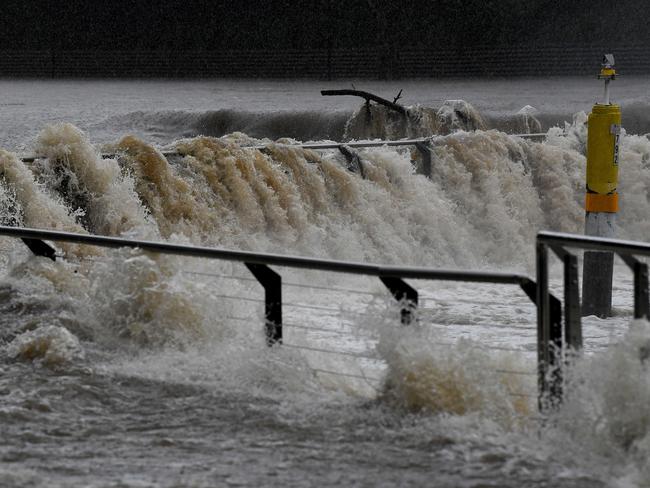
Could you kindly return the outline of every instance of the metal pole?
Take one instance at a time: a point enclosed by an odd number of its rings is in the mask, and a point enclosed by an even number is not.
[[[267,266],[262,264],[248,263],[244,264],[255,277],[265,290],[265,332],[267,345],[272,346],[278,343],[282,343],[283,330],[282,321],[282,280],[280,275]]]
[[[650,307],[648,293],[648,265],[640,261],[632,255],[623,253],[619,253],[619,255],[622,259],[634,273],[634,319],[650,318]]]
[[[587,164],[585,209],[585,235],[612,238],[616,236],[616,214],[619,208],[617,191],[619,143],[621,119],[620,107],[610,103],[609,90],[609,82],[617,76],[614,67],[614,56],[607,54],[604,58],[599,78],[605,80],[604,104],[595,104],[589,116],[588,123]],[[611,252],[591,252],[585,252],[583,271],[583,315],[595,315],[603,318],[611,316],[613,257]]]
[[[380,279],[389,290],[393,296],[400,304],[401,308],[400,312],[401,322],[404,325],[408,325],[412,322],[414,313],[416,311],[418,304],[418,292],[413,288],[401,279],[397,277],[388,277],[380,276]]]
[[[578,350],[582,349],[582,335],[581,312],[579,288],[578,267],[578,260],[576,256],[568,251],[562,246],[555,244],[551,244],[550,247],[557,256],[563,261],[564,269],[564,340],[567,347],[571,349]]]
[[[536,246],[537,298],[537,336],[538,358],[538,401],[540,410],[545,409],[547,400],[550,393],[547,378],[548,367],[550,363],[549,345],[550,341],[550,309],[548,287],[548,249],[546,245],[538,241]]]
[[[580,299],[579,292],[578,263],[577,256],[567,252],[563,259],[564,263],[565,324],[565,339],[567,347],[576,351],[581,350],[583,346]]]
[[[426,142],[416,142],[415,145],[416,148],[422,158],[422,164],[420,170],[421,173],[431,179],[432,173],[432,152],[431,147],[428,141]]]

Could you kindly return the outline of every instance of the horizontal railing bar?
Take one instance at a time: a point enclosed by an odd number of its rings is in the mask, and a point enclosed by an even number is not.
[[[91,235],[49,230],[16,227],[0,226],[0,235],[16,237],[66,242],[113,248],[127,247],[141,249],[145,251],[194,257],[226,260],[257,264],[274,265],[279,266],[382,277],[391,277],[432,280],[525,285],[533,282],[529,277],[515,273],[455,270],[409,267],[387,266],[366,263],[338,261],[277,254],[261,253],[176,244],[170,243]]]
[[[347,288],[331,287],[308,284],[289,282],[283,282],[283,286],[289,287],[310,288],[336,292],[351,294],[366,295],[376,297],[380,297],[385,296],[375,293],[361,291]],[[227,275],[215,273],[186,270],[183,270],[182,273],[212,277],[216,278],[231,279],[236,280],[257,282],[257,279],[234,275]]]
[[[418,145],[416,144],[431,142],[433,138],[418,138],[416,139],[388,140],[374,141],[355,141],[343,143],[334,142],[332,143],[310,143],[295,145],[284,145],[287,147],[317,150],[322,149],[337,149],[343,146],[354,148],[368,148],[388,146],[399,146]],[[508,134],[513,137],[528,138],[539,138],[546,137],[546,133],[533,133],[531,134]],[[269,147],[266,145],[257,145],[255,146],[242,146],[242,148],[247,148],[260,150]]]
[[[389,146],[406,146],[429,142],[432,138],[421,138],[417,139],[392,140],[372,141],[364,141],[341,143],[336,142],[328,143],[317,143],[295,144],[286,145],[277,144],[286,147],[313,150],[338,149],[342,146],[346,146],[354,148],[365,148]],[[529,134],[507,134],[513,137],[517,137],[530,139],[534,139],[546,137],[546,133],[533,133]],[[24,162],[33,162],[40,159],[46,159],[47,156],[38,155],[20,156],[20,159]],[[239,146],[243,149],[247,149],[262,150],[268,148],[269,144],[261,145]],[[186,154],[176,151],[160,151],[164,157],[177,156],[182,156]],[[101,153],[102,159],[111,159],[119,156],[119,153]]]
[[[537,238],[539,242],[549,245],[561,245],[569,247],[577,247],[582,249],[610,251],[626,255],[637,255],[650,256],[650,244],[642,242],[600,237],[587,236],[564,233],[545,231],[537,233]]]

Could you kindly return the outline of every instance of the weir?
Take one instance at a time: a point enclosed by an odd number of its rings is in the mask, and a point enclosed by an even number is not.
[[[344,143],[332,142],[334,143],[319,143],[289,144],[286,147],[310,150],[320,150],[337,149],[342,151],[346,150],[341,148],[369,148],[388,147],[411,146],[417,147],[418,151],[424,152],[424,148],[428,146],[437,137],[424,138],[397,140],[365,141],[356,141]],[[529,134],[511,134],[512,137],[518,137],[526,139],[538,140],[546,138],[547,133],[533,133]],[[32,163],[40,159],[46,159],[46,156],[36,155],[25,155],[20,157],[20,160],[27,163]],[[242,145],[241,148],[258,150],[262,151],[268,148],[268,145]],[[182,156],[183,154],[177,151],[160,151],[164,157]],[[118,156],[118,153],[102,153],[101,158],[108,159]]]

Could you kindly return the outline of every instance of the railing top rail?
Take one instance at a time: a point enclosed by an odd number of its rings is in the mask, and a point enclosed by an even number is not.
[[[650,256],[650,243],[609,238],[598,237],[546,231],[542,231],[537,234],[538,241],[549,245],[556,245],[593,250],[610,251],[625,255],[637,255]]]
[[[402,146],[415,145],[429,142],[433,140],[430,136],[429,138],[408,139],[396,140],[364,141],[353,141],[345,143],[339,142],[314,143],[296,144],[284,144],[274,143],[259,145],[248,145],[240,146],[244,149],[250,149],[261,150],[265,149],[271,144],[276,144],[291,148],[298,148],[314,150],[337,149],[342,146],[346,146],[352,148],[365,148],[389,146]],[[536,139],[545,137],[547,133],[533,133],[529,134],[510,134],[511,136],[516,137],[532,139]],[[46,156],[36,155],[26,155],[20,157],[21,161],[31,163],[39,159],[44,159]],[[182,155],[177,151],[160,151],[165,157]],[[102,153],[100,157],[107,159],[116,157],[117,153]]]
[[[250,252],[161,242],[81,234],[59,231],[16,227],[0,226],[0,235],[18,238],[37,239],[84,244],[111,248],[130,247],[158,253],[217,259],[257,264],[271,265],[373,276],[419,279],[430,279],[446,281],[460,281],[524,285],[533,282],[527,275],[514,273],[435,269],[431,268],[388,266],[368,263],[350,262],[310,258],[297,256]]]

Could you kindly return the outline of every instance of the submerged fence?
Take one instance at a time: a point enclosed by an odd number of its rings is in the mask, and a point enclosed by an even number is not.
[[[566,362],[566,353],[581,351],[583,347],[582,311],[580,298],[578,256],[568,250],[574,248],[592,251],[616,253],[634,274],[634,319],[650,318],[650,307],[648,299],[648,265],[638,260],[636,256],[650,256],[650,244],[639,242],[551,232],[540,232],[537,237],[536,253],[538,325],[538,362],[540,366],[540,378],[547,383],[541,386],[558,398],[561,397],[562,377],[553,378]],[[562,261],[564,270],[563,275],[564,301],[564,328],[556,322],[555,298],[548,292],[549,270],[549,249]]]
[[[413,146],[422,160],[419,172],[427,176],[431,175],[433,160],[433,147],[436,137],[434,137],[410,139],[369,141],[355,141],[344,143],[335,142],[329,143],[313,143],[282,145],[284,147],[311,150],[324,150],[335,149],[341,152],[346,160],[348,169],[365,177],[363,160],[356,150],[369,148]],[[529,133],[527,134],[510,134],[511,136],[534,140],[546,138],[546,133]],[[19,157],[22,162],[32,163],[39,159],[45,159],[45,156],[33,155]],[[242,148],[263,151],[268,150],[268,145],[253,145],[249,146],[241,146]],[[162,151],[161,154],[166,158],[184,155],[176,151]],[[101,158],[106,159],[117,157],[117,153],[102,153]]]
[[[396,301],[400,312],[400,322],[406,326],[416,319],[420,296],[417,290],[403,280],[407,279],[517,285],[533,304],[537,301],[537,289],[534,280],[523,274],[512,273],[436,269],[413,267],[386,266],[364,263],[347,262],[263,253],[256,253],[169,243],[79,234],[47,230],[0,226],[0,235],[22,239],[34,254],[57,260],[56,250],[44,241],[64,242],[111,248],[135,248],[156,253],[239,262],[245,265],[252,275],[264,287],[265,329],[267,345],[272,346],[283,344],[284,308],[294,305],[283,301],[283,288],[285,284],[280,274],[269,266],[292,268],[377,277]],[[555,322],[560,320],[560,302],[551,295],[549,299],[555,306]],[[315,351],[328,352],[318,348],[310,348]],[[519,371],[507,373],[526,374]],[[317,309],[324,307],[312,306]]]
[[[400,311],[400,323],[406,326],[417,320],[420,293],[405,281],[407,279],[517,285],[537,308],[537,350],[538,402],[540,409],[556,406],[561,400],[563,393],[563,371],[569,363],[567,355],[581,350],[583,345],[578,270],[578,256],[567,249],[573,248],[616,253],[634,272],[634,318],[650,317],[650,306],[648,300],[648,266],[634,256],[650,256],[650,244],[628,241],[550,232],[539,232],[537,239],[536,281],[523,274],[513,273],[389,266],[264,253],[260,253],[141,240],[80,234],[47,230],[0,226],[0,235],[21,239],[34,254],[56,260],[56,250],[44,241],[64,242],[111,248],[134,248],[156,253],[243,263],[264,290],[264,310],[266,343],[270,346],[283,345],[284,308],[295,306],[311,309],[337,312],[335,308],[314,305],[286,303],[283,299],[283,286],[306,286],[316,289],[337,289],[283,282],[282,275],[269,266],[359,275],[378,278],[396,301]],[[549,248],[564,262],[564,299],[563,303],[549,291]],[[333,352],[317,347],[301,346],[301,348],[318,352]],[[287,324],[291,327],[301,328],[300,324]],[[339,289],[346,293],[359,291]],[[321,329],[328,333],[332,329]]]

